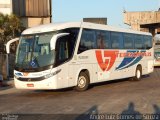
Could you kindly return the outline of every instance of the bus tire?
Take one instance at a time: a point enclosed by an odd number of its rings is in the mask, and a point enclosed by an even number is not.
[[[143,67],[139,66],[136,68],[135,75],[133,78],[134,81],[140,81],[142,77],[142,68]]]
[[[80,92],[83,91],[87,90],[89,86],[90,82],[89,79],[89,75],[86,74],[86,72],[81,72],[79,75],[77,82],[77,86],[75,86],[75,90]]]

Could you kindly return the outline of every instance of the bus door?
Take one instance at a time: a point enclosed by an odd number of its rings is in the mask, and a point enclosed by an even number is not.
[[[67,36],[63,36],[63,37],[58,38],[56,45],[56,63],[58,67],[57,67],[60,71],[58,75],[58,79],[57,82],[59,83],[57,83],[60,88],[63,87],[68,87],[68,78],[67,80],[68,74],[68,66],[67,62],[69,59],[69,50],[68,45],[69,45],[68,41],[67,37],[68,38]]]

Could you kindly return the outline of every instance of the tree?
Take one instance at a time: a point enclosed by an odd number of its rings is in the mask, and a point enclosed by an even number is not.
[[[24,29],[24,28],[21,23],[19,18],[15,15],[13,14],[9,15],[5,15],[1,13],[0,14],[0,44],[1,46],[5,44],[10,40],[14,38],[19,36],[20,34]]]

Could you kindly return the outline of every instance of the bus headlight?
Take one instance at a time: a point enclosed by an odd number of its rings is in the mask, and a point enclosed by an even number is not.
[[[45,75],[44,78],[47,79],[57,74],[62,70],[60,69],[52,73]]]

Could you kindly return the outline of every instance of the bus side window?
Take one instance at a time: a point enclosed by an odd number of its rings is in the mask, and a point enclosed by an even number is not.
[[[98,30],[96,32],[96,39],[97,45],[97,49],[110,49],[110,32],[106,31],[102,31]]]
[[[95,31],[94,30],[84,29],[82,33],[82,34],[79,46],[78,50],[78,54],[79,54],[87,50],[94,49],[96,48],[96,41],[95,37],[96,39],[95,35]]]
[[[123,37],[124,35],[124,43],[123,41],[124,45],[124,49],[134,49],[134,46],[133,35],[128,33],[124,33]]]
[[[112,49],[118,49],[123,48],[123,38],[122,33],[116,32],[111,32],[111,45]]]
[[[152,37],[150,36],[144,36],[144,47],[145,49],[149,49],[152,48]]]
[[[105,31],[104,39],[105,41],[105,46],[106,48],[104,49],[111,49],[111,43],[110,36],[110,32],[109,31]]]
[[[143,49],[144,45],[143,44],[143,36],[141,35],[134,35],[134,48],[137,49]]]
[[[65,29],[61,32],[64,33],[69,33],[68,38],[68,53],[69,59],[73,56],[76,45],[77,39],[78,39],[79,29],[77,28],[69,28]]]
[[[104,49],[105,47],[104,40],[104,36],[102,32],[97,32],[97,37],[96,35],[97,41],[96,39],[97,43],[97,48],[100,49]]]

